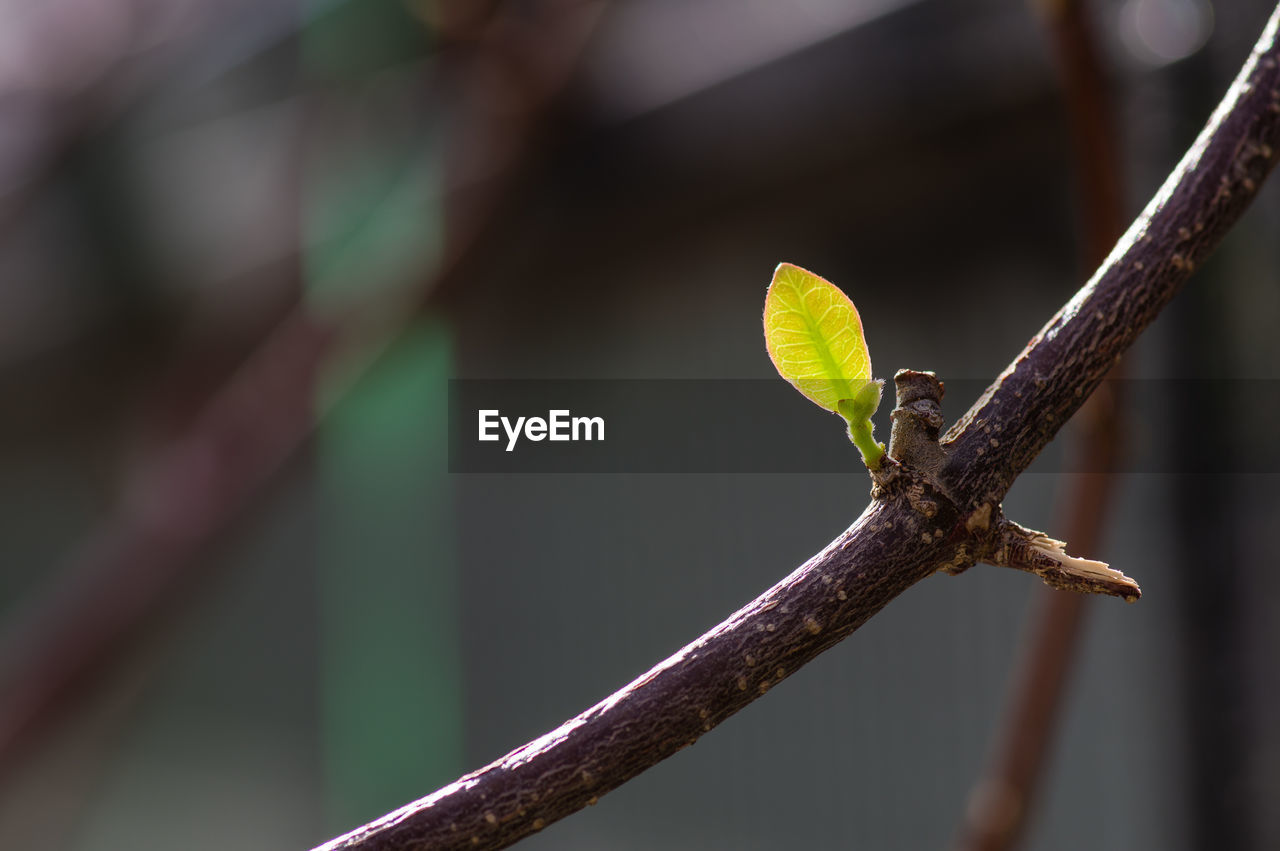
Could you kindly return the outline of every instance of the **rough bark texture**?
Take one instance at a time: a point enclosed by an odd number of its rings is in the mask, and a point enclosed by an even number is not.
[[[1203,132],[1141,216],[1132,225],[1094,276],[1044,327],[966,415],[952,427],[943,441],[951,458],[944,478],[974,506],[999,500],[1068,417],[1097,386],[1113,364],[1214,249],[1254,197],[1259,186],[1275,164],[1280,122],[1280,70],[1276,45],[1276,16],[1274,12],[1253,53]]]
[[[981,559],[997,559],[1003,520],[999,503],[1012,483],[1094,388],[1118,356],[1166,304],[1237,219],[1272,166],[1280,137],[1280,72],[1275,41],[1278,8],[1246,66],[1192,150],[1092,280],[1049,323],[939,444],[942,386],[930,373],[900,372],[890,456],[874,478],[873,501],[853,526],[802,566],[717,627],[618,692],[552,732],[431,795],[321,847],[370,851],[502,848],[587,805],[640,772],[689,744],[860,626],[906,588],[939,569],[957,573]]]
[[[1045,588],[1033,596],[1002,716],[993,734],[989,763],[971,790],[954,851],[1006,851],[1014,847],[1032,820],[1068,689],[1089,602],[1086,596]],[[1057,61],[1065,102],[1079,205],[1082,252],[1088,268],[1099,266],[1123,232],[1125,211],[1118,127],[1091,5],[1085,0],[1061,0],[1041,6]],[[1122,359],[1074,416],[1076,436],[1073,454],[1079,467],[1066,487],[1065,504],[1058,530],[1082,553],[1097,552],[1110,510],[1116,465],[1120,457],[1125,403],[1119,382],[1126,367]]]
[[[963,522],[946,497],[936,492],[903,461],[885,473],[875,489],[881,494],[846,532],[783,580],[715,628],[610,697],[555,730],[433,794],[323,847],[330,849],[390,849],[501,848],[586,805],[652,765],[687,746],[863,624],[898,594],[936,570],[939,562],[958,560],[969,548]],[[895,422],[894,439],[907,432],[919,446],[913,427]],[[911,454],[892,442],[890,451],[909,461]]]

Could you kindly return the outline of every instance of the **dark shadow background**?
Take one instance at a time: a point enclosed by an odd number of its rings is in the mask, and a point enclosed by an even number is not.
[[[1036,7],[1000,0],[498,2],[65,0],[5,10],[0,59],[0,848],[307,848],[475,769],[581,711],[709,628],[823,546],[863,509],[869,489],[851,446],[828,473],[450,473],[447,449],[448,379],[765,379],[773,376],[759,328],[764,292],[776,263],[792,260],[839,283],[859,306],[877,374],[932,368],[956,388],[943,405],[953,420],[1084,280],[1066,118],[1046,34]],[[1103,558],[1143,583],[1142,602],[1097,601],[1027,848],[1188,849],[1280,847],[1280,696],[1275,467],[1250,461],[1272,438],[1280,365],[1280,191],[1269,184],[1238,228],[1128,358],[1132,376],[1169,391],[1131,419],[1125,441],[1153,465],[1119,477]],[[981,566],[915,587],[855,635],[698,743],[521,847],[593,849],[940,848],[952,839],[998,722],[1034,578]],[[1122,126],[1130,212],[1136,214],[1189,144],[1247,54],[1271,7],[1265,2],[1110,0],[1090,4]],[[1011,518],[1054,534],[1070,427],[1005,500]],[[810,409],[797,442],[828,441],[840,421]],[[288,333],[300,321],[337,341],[304,345]]]

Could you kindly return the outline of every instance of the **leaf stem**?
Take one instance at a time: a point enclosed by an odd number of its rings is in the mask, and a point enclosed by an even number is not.
[[[875,441],[872,431],[872,425],[869,420],[864,419],[859,422],[849,421],[849,427],[848,431],[850,439],[861,452],[866,467],[872,471],[878,471],[885,451],[885,444]]]

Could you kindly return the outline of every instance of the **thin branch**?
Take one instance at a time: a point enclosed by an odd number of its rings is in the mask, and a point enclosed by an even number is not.
[[[1027,633],[1020,644],[1025,648],[1016,666],[987,767],[971,792],[956,847],[962,851],[1006,851],[1015,845],[1029,822],[1057,724],[1088,603],[1087,597],[1046,588],[1035,594],[1028,608]],[[1090,268],[1100,263],[1123,229],[1123,195],[1116,123],[1089,10],[1084,0],[1065,0],[1045,5],[1046,21],[1062,78],[1076,183],[1079,188],[1082,254]],[[1122,361],[1073,418],[1078,425],[1075,454],[1083,470],[1071,478],[1063,527],[1072,544],[1082,552],[1097,552],[1111,499],[1113,470],[1119,455],[1122,407],[1117,381],[1124,369]]]
[[[937,570],[958,571],[995,554],[1002,518],[999,504],[1010,485],[1096,385],[1115,360],[1172,297],[1238,218],[1273,165],[1272,151],[1280,142],[1280,71],[1275,38],[1280,15],[1278,7],[1245,67],[1192,150],[1093,279],[1069,302],[938,445],[933,407],[941,402],[942,386],[927,373],[900,373],[890,458],[875,479],[872,502],[852,527],[798,569],[727,620],[610,697],[555,730],[432,794],[321,847],[327,850],[408,851],[502,848],[585,806],[647,768],[688,745],[864,623],[903,590]]]
[[[1132,225],[1094,276],[1044,327],[966,415],[951,428],[944,441],[951,454],[949,471],[958,491],[969,496],[975,506],[998,501],[1068,417],[1097,386],[1114,363],[1215,248],[1254,197],[1275,162],[1276,128],[1280,114],[1280,79],[1274,46],[1276,21],[1274,12],[1258,44],[1198,138],[1146,209]],[[992,439],[1005,448],[991,458]]]
[[[53,589],[11,620],[0,644],[0,769],[8,766],[67,694],[108,656],[121,650],[132,629],[149,614],[163,610],[179,576],[192,564],[212,534],[231,520],[239,506],[261,487],[305,437],[313,420],[313,375],[333,342],[333,332],[296,313],[277,328],[269,340],[208,404],[192,428],[148,457],[130,479],[128,491],[111,522],[83,541]],[[259,414],[268,399],[272,415],[266,428]]]
[[[468,181],[454,173],[466,169],[449,162],[456,182],[446,195],[448,232],[442,260],[417,290],[360,304],[338,319],[320,322],[302,304],[295,305],[221,389],[211,395],[191,425],[176,438],[146,455],[126,479],[127,500],[77,546],[59,570],[54,586],[9,619],[0,635],[0,774],[7,772],[79,686],[125,651],[136,633],[168,611],[182,580],[195,572],[200,556],[266,485],[315,428],[314,375],[327,364],[346,356],[344,380],[351,383],[429,299],[434,304],[456,267],[481,238],[485,222],[531,144],[539,119],[562,90],[605,6],[602,1],[545,0],[529,20],[525,10],[508,8],[477,36],[478,42],[455,58],[482,79],[490,79],[497,65],[515,89],[494,92],[477,85],[463,94],[454,159],[467,155],[466,168],[486,174]],[[482,165],[476,151],[482,148],[492,157]]]
[[[999,543],[995,552],[989,559],[992,564],[1020,569],[1040,576],[1047,585],[1056,589],[1086,593],[1101,593],[1121,597],[1129,602],[1136,602],[1141,593],[1135,581],[1103,562],[1071,556],[1065,552],[1066,543],[1007,520],[1002,522],[999,531]]]

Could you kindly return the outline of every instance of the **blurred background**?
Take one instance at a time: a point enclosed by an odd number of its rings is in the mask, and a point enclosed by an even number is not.
[[[424,794],[561,723],[693,639],[820,549],[862,510],[869,486],[845,445],[827,474],[473,474],[449,470],[447,447],[449,378],[735,379],[772,377],[759,326],[764,291],[775,263],[789,259],[840,283],[860,307],[878,376],[917,367],[957,382],[944,407],[953,421],[1001,369],[1089,274],[1067,98],[1051,30],[1061,2],[882,0],[5,0],[0,18],[0,847],[45,849],[305,849]],[[1256,461],[1278,421],[1250,414],[1280,386],[1280,189],[1272,182],[1217,255],[1127,357],[1129,375],[1158,401],[1128,417],[1122,443],[1159,460],[1114,476],[1101,557],[1143,583],[1141,603],[1092,603],[1025,846],[1038,849],[1280,848],[1280,706],[1276,464]],[[698,743],[522,846],[532,849],[943,848],[953,842],[993,744],[1040,583],[1028,575],[983,566],[919,584],[852,637]],[[1101,0],[1084,4],[1113,111],[1125,216],[1136,215],[1201,127],[1272,11],[1264,0]],[[1060,536],[1072,427],[1005,501],[1017,521]],[[812,436],[838,435],[838,421],[812,413]]]

